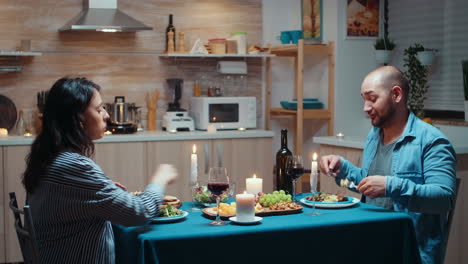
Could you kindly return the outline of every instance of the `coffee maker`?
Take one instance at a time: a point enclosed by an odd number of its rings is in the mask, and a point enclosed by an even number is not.
[[[115,96],[113,104],[106,104],[106,110],[108,111],[110,118],[107,123],[107,127],[109,131],[113,134],[126,134],[135,133],[137,130],[137,125],[135,121],[136,114],[138,107],[136,107],[134,103],[125,103],[125,96]]]
[[[162,122],[162,129],[166,131],[194,131],[194,122],[192,118],[188,116],[187,110],[181,108],[179,102],[182,96],[182,88],[183,80],[176,78],[166,79],[169,88],[174,90],[174,98],[173,102],[168,103],[168,108],[166,113],[164,114]]]

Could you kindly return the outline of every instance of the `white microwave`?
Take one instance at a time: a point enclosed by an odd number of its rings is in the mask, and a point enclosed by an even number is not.
[[[218,129],[256,128],[256,97],[192,97],[190,111],[190,116],[195,120],[195,128],[199,130],[207,130],[209,125],[213,125]]]

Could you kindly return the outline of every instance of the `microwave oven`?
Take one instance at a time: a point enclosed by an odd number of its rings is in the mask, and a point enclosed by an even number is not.
[[[192,97],[190,111],[190,115],[194,120],[196,130],[207,130],[209,125],[213,125],[218,129],[256,128],[256,97]]]

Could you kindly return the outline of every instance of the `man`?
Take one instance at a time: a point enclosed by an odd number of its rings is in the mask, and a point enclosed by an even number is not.
[[[436,128],[422,121],[409,111],[407,104],[409,85],[402,72],[393,66],[383,66],[366,75],[361,88],[361,95],[364,101],[364,110],[371,120],[373,127],[367,137],[363,153],[362,168],[355,167],[350,162],[339,156],[333,155],[321,157],[320,166],[322,171],[336,178],[337,184],[349,181],[354,182],[357,186],[354,190],[363,194],[369,203],[392,210],[406,213],[412,218],[415,228],[422,262],[426,264],[443,264],[446,245],[446,217],[454,202],[456,175],[455,177],[456,155],[453,148],[447,138]]]

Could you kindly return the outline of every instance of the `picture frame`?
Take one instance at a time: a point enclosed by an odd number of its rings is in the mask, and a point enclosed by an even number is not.
[[[302,0],[301,6],[301,10],[302,16],[301,16],[303,36],[305,42],[310,41],[322,41],[323,37],[323,0]]]
[[[345,39],[376,39],[380,37],[381,33],[382,23],[382,19],[381,17],[383,5],[381,0],[347,0],[345,11]]]

